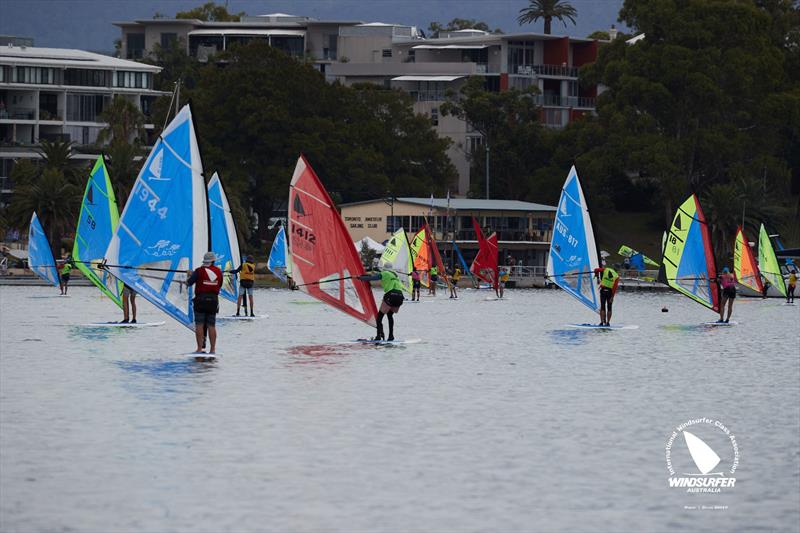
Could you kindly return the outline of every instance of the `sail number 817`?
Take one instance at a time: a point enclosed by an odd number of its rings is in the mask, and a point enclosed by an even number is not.
[[[145,202],[151,212],[156,212],[162,220],[166,219],[168,210],[168,207],[158,207],[159,203],[159,199],[140,183],[138,189],[135,193],[138,198],[142,201]]]

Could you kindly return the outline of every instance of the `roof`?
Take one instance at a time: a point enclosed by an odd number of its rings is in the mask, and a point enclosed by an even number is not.
[[[485,44],[467,44],[455,45],[449,44],[451,45],[420,45],[412,46],[412,49],[428,49],[432,50],[453,49],[483,49],[489,46]]]
[[[189,31],[188,36],[213,35],[217,36],[222,35],[243,36],[266,35],[278,35],[301,36],[305,36],[305,30],[283,29],[278,28],[268,29],[238,28],[222,28],[218,29],[202,29]]]
[[[111,69],[150,72],[155,73],[162,71],[160,67],[80,50],[72,49],[28,47],[0,47],[0,63],[7,64],[53,67],[68,67],[98,69]]]
[[[450,198],[449,203],[450,209],[458,210],[487,211],[522,211],[526,212],[537,211],[543,211],[554,212],[558,209],[554,206],[536,203],[513,200],[495,200],[454,198]],[[439,209],[447,209],[449,201],[445,198],[427,198],[405,197],[397,197],[396,202],[420,205],[427,208],[432,206]],[[372,203],[376,202],[385,203],[385,199],[379,199],[341,204],[340,207],[344,207]]]

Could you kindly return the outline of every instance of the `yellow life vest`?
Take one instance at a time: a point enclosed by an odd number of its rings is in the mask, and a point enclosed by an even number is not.
[[[255,281],[255,264],[248,262],[242,263],[242,268],[240,274],[240,280],[246,280]]]

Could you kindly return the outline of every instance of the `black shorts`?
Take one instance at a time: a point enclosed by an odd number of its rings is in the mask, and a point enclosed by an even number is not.
[[[723,296],[729,299],[735,299],[736,297],[736,288],[734,287],[725,287],[727,288],[723,288],[722,293]]]
[[[214,293],[202,292],[200,293],[196,293],[193,302],[193,309],[196,314],[214,314],[218,313],[219,306],[218,301],[218,295]]]
[[[605,303],[611,304],[613,301],[614,294],[612,289],[605,287],[601,287],[600,292],[600,299],[601,305]]]
[[[243,288],[253,288],[254,284],[254,280],[250,280],[240,279],[240,286]]]
[[[421,281],[419,280],[413,280],[413,288],[418,289],[421,287]]]
[[[404,297],[401,291],[397,290],[393,290],[384,294],[383,298],[383,302],[387,304],[390,307],[400,307],[404,301]]]
[[[438,280],[438,275],[434,275],[436,274],[430,276],[431,283],[432,282],[437,282]]]

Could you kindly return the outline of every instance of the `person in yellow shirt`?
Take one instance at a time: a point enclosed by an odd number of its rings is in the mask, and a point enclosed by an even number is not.
[[[73,268],[74,264],[72,258],[67,258],[64,263],[60,271],[59,281],[60,285],[61,295],[67,295],[68,286],[70,279],[70,273]]]
[[[499,270],[498,279],[497,298],[503,298],[505,286],[510,276],[508,267],[502,266]]]
[[[787,295],[787,303],[794,303],[794,293],[796,288],[797,280],[797,274],[795,269],[792,269],[790,273],[788,278]]]
[[[450,299],[458,299],[457,290],[457,285],[462,275],[462,273],[459,267],[456,267],[453,271],[450,281],[451,281],[450,288]]]
[[[256,268],[253,256],[248,256],[239,268],[233,272],[238,272],[240,277],[240,286],[239,295],[237,301],[237,307],[236,316],[240,316],[240,308],[244,302],[244,316],[247,316],[248,312],[247,300],[249,299],[250,309],[250,317],[254,317],[254,311],[253,290],[255,278],[255,272]]]
[[[612,315],[613,300],[618,287],[619,279],[618,273],[613,269],[609,267],[603,267],[595,270],[595,274],[597,278],[598,285],[600,286],[600,300],[601,306],[600,315],[601,321],[600,326],[610,326],[610,322]]]

